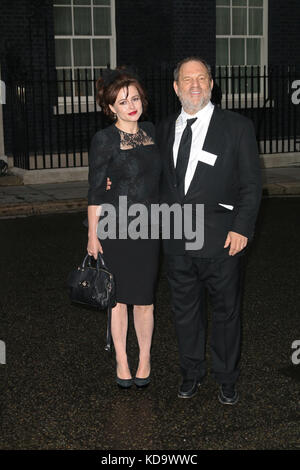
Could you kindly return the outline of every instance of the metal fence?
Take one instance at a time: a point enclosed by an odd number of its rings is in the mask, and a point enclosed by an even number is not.
[[[60,70],[53,77],[46,76],[41,72],[32,72],[30,77],[21,81],[11,81],[7,85],[6,127],[10,132],[6,153],[14,155],[14,165],[26,169],[62,168],[67,167],[81,167],[88,164],[87,154],[92,134],[109,124],[95,100],[95,85],[101,70],[79,69],[74,71]],[[265,154],[295,152],[300,150],[300,133],[299,106],[293,98],[295,82],[300,79],[300,66],[293,65],[272,67],[219,67],[213,70],[214,84],[212,101],[223,108],[246,115],[253,120],[260,152]],[[163,64],[156,67],[147,67],[137,71],[148,93],[149,107],[146,119],[156,122],[180,108],[180,104],[173,90],[173,66]]]

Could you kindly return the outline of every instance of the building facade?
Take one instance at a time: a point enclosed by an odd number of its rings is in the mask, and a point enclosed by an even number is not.
[[[163,100],[168,100],[165,110],[176,108],[176,99],[169,96],[164,87],[171,85],[170,69],[184,57],[194,55],[203,56],[218,72],[219,84],[223,92],[244,96],[250,89],[256,93],[264,88],[262,69],[280,65],[286,71],[288,66],[296,66],[293,72],[296,76],[300,59],[299,51],[300,37],[300,5],[298,0],[65,0],[2,0],[0,4],[0,55],[1,79],[6,86],[6,104],[2,105],[2,126],[0,150],[7,155],[17,156],[24,151],[24,138],[27,158],[29,153],[66,152],[66,146],[86,149],[92,132],[98,127],[106,124],[94,102],[94,78],[103,68],[126,64],[135,66],[142,74],[149,88],[152,101],[152,120],[158,119]],[[273,107],[273,114],[289,96],[274,97],[267,78],[268,101],[262,96],[258,98],[258,103],[246,103],[246,108]],[[223,79],[230,67],[234,69],[232,73],[240,75],[239,81]],[[267,119],[268,110],[264,109],[264,113],[253,111],[253,120]],[[284,88],[286,93],[291,93],[291,79],[275,85]],[[289,131],[282,127],[281,117],[276,126],[281,129],[281,137]],[[226,107],[242,108],[240,97],[238,106],[226,101]],[[292,124],[295,128],[296,110],[291,110]],[[260,67],[260,77],[254,76],[253,67]],[[154,88],[158,82],[163,83],[159,88]],[[265,124],[266,133],[270,125]],[[39,88],[33,89],[33,82]],[[162,82],[164,72],[166,80]],[[18,148],[18,141],[23,148]]]

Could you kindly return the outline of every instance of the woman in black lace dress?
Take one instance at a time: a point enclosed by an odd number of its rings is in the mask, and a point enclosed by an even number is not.
[[[112,336],[116,353],[117,375],[117,382],[120,387],[127,388],[134,382],[139,387],[146,386],[150,380],[150,353],[153,328],[153,305],[158,266],[159,239],[143,238],[132,239],[127,234],[130,223],[135,217],[127,217],[127,222],[120,217],[119,211],[120,195],[124,203],[125,197],[128,209],[134,204],[142,204],[148,211],[152,204],[158,204],[161,165],[160,158],[154,139],[154,127],[151,122],[137,122],[147,105],[144,89],[137,79],[124,70],[115,70],[98,80],[98,102],[104,113],[115,118],[115,122],[110,126],[97,132],[92,139],[89,156],[89,175],[88,214],[89,227],[87,252],[97,258],[99,250],[103,255],[107,266],[114,273],[116,280],[117,304],[112,311]],[[134,324],[139,346],[139,364],[133,380],[127,359],[126,342],[128,321],[127,304],[133,304]],[[97,227],[99,220],[99,205],[110,203],[116,210],[116,235],[98,240]],[[111,180],[111,189],[106,191],[107,177]]]

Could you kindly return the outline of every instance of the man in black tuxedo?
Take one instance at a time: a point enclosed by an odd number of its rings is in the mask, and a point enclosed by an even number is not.
[[[162,202],[169,204],[192,205],[193,222],[199,230],[204,229],[204,243],[201,249],[188,249],[184,235],[180,240],[173,236],[163,241],[179,350],[180,366],[183,379],[177,395],[182,398],[189,398],[195,395],[206,373],[205,355],[206,331],[205,288],[209,292],[213,307],[211,341],[212,372],[215,379],[220,385],[219,400],[225,404],[234,404],[239,400],[235,385],[239,374],[238,365],[240,353],[240,319],[242,276],[242,255],[253,234],[261,197],[261,180],[258,151],[252,122],[239,114],[218,108],[210,102],[213,82],[209,65],[199,57],[191,57],[180,62],[174,72],[174,89],[182,105],[181,112],[167,118],[157,126],[157,140],[163,160]],[[195,214],[197,204],[204,204],[204,227],[200,227]]]

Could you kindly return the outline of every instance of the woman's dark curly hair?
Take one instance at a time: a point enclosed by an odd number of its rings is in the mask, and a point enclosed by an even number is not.
[[[143,108],[143,112],[146,112],[148,102],[145,91],[138,78],[123,68],[118,68],[114,70],[106,70],[96,83],[96,87],[97,91],[96,100],[104,113],[111,118],[115,116],[108,105],[114,105],[119,92],[122,88],[126,88],[128,93],[128,88],[131,84],[136,87],[141,99]]]

